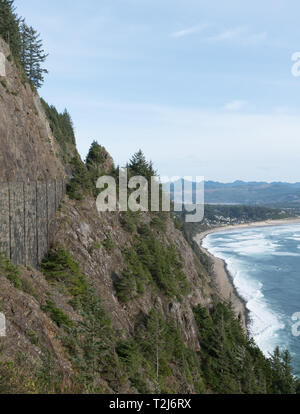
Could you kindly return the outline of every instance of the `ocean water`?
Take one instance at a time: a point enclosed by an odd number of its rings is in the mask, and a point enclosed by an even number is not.
[[[289,350],[293,358],[294,373],[300,377],[300,322],[298,327],[297,323],[300,319],[300,313],[295,321],[291,318],[300,312],[300,223],[281,226],[249,228],[218,232],[208,235],[203,241],[203,247],[216,256],[224,260],[233,279],[234,284],[240,296],[246,301],[250,319],[249,328],[250,334],[266,356],[273,352],[277,344],[280,348]],[[299,336],[294,335],[299,331]]]

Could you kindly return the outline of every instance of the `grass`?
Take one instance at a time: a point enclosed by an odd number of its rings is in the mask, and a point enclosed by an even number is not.
[[[88,285],[84,277],[81,272],[79,264],[75,261],[72,255],[68,252],[60,248],[56,248],[51,250],[48,256],[43,260],[41,265],[41,269],[46,278],[49,283],[54,285],[58,283],[63,287],[67,294],[75,298],[85,295],[87,291]]]

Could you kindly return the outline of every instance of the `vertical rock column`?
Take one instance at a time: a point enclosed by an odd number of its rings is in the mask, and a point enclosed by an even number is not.
[[[25,208],[24,187],[24,183],[15,183],[9,184],[10,194],[10,236],[11,238],[10,243],[11,249],[10,256],[13,263],[18,265],[25,264]]]
[[[10,205],[9,198],[9,188],[8,183],[0,183],[0,251],[9,257],[10,257],[10,226],[9,203]]]
[[[0,183],[0,251],[6,254],[14,264],[20,265],[37,267],[47,253],[49,248],[49,225],[65,193],[65,180],[57,180],[48,182],[8,183]]]
[[[38,257],[38,263],[41,263],[48,250],[48,213],[47,208],[48,210],[47,193],[47,183],[37,182],[37,188],[36,186],[37,192],[36,208],[37,220],[37,233],[38,247],[37,251]]]
[[[26,264],[32,267],[36,267],[39,263],[38,262],[38,249],[37,242],[38,244],[37,235],[37,220],[36,211],[37,187],[35,182],[30,182],[32,183],[25,184],[25,244]]]

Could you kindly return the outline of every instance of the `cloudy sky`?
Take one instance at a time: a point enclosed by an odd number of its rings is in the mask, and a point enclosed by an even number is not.
[[[118,164],[124,164],[133,153],[140,148],[152,159],[161,175],[175,176],[203,176],[207,179],[226,182],[238,179],[274,181],[300,181],[300,77],[292,76],[292,54],[300,50],[300,3],[295,0],[234,1],[212,0],[51,0],[16,0],[17,12],[41,32],[45,48],[50,54],[46,65],[50,72],[40,93],[49,102],[62,111],[66,106],[73,117],[80,154],[85,157],[91,142],[95,139],[107,148]]]

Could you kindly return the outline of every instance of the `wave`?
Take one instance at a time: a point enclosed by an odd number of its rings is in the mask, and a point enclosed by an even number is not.
[[[277,251],[273,253],[271,253],[275,256],[284,256],[299,257],[300,255],[299,253],[296,253],[284,251]]]
[[[234,251],[235,254],[243,255],[247,256],[260,255],[268,253],[275,253],[278,246],[279,245],[275,243],[270,241],[265,240],[264,237],[256,236],[249,239],[245,239],[237,238],[237,240],[233,241],[226,242],[226,245],[222,247],[221,251],[225,253]],[[204,243],[203,247],[207,246],[208,248],[212,248],[212,244]],[[217,242],[220,240],[213,240]],[[219,246],[217,250],[220,250]]]
[[[232,241],[232,233],[228,234],[231,239],[220,241],[213,237],[213,234],[207,236],[203,241],[203,245],[209,252],[225,261],[229,272],[232,277],[234,285],[239,295],[245,300],[247,309],[249,310],[250,321],[248,327],[250,335],[255,341],[264,354],[267,356],[276,348],[279,333],[285,326],[282,316],[271,308],[266,299],[263,292],[264,287],[263,283],[255,279],[251,273],[253,270],[253,262],[249,268],[239,256],[253,256],[269,254],[285,254],[285,252],[275,252],[279,244],[266,240],[263,235],[251,232],[248,237],[244,234],[236,235],[235,241]]]

